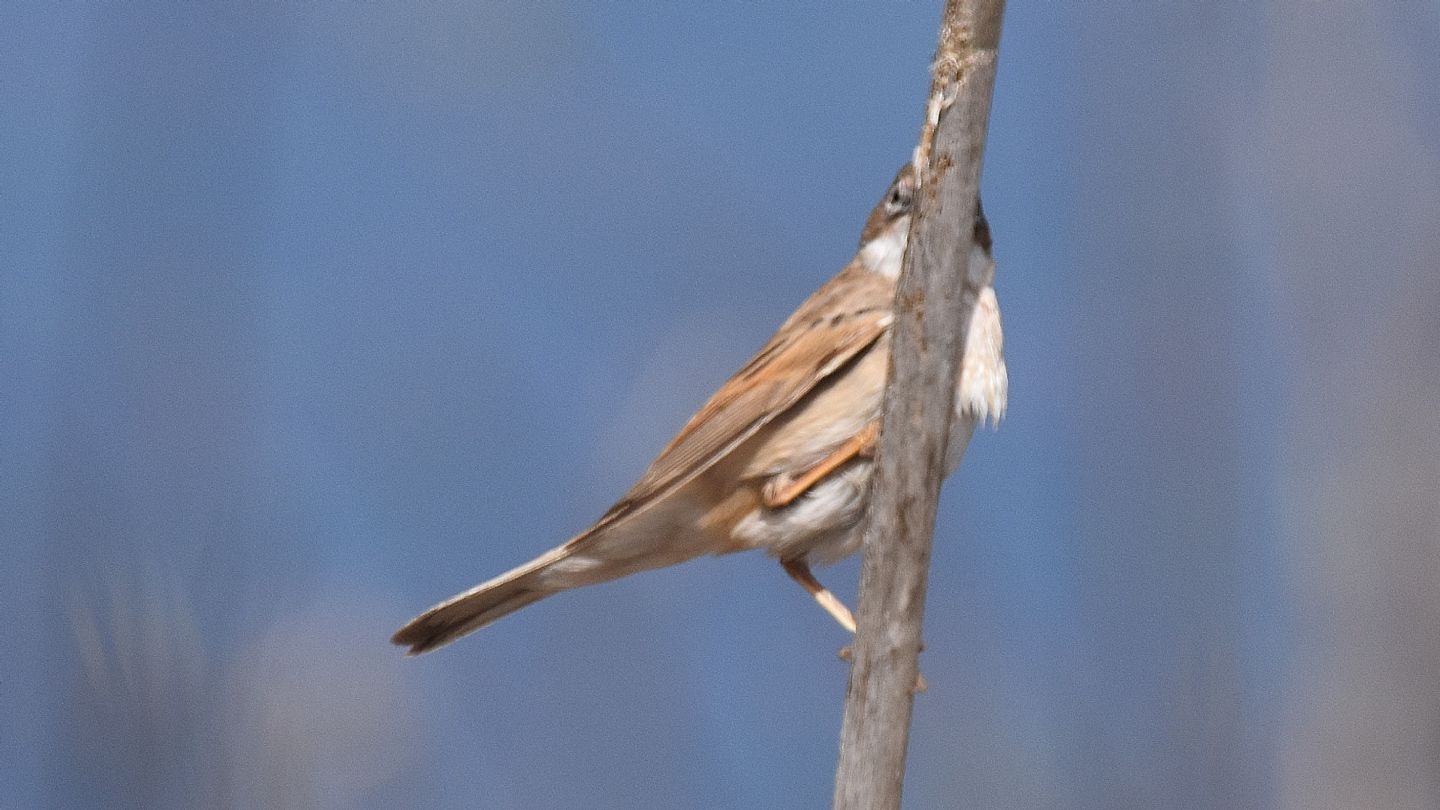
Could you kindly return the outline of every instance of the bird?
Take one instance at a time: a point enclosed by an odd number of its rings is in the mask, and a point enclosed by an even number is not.
[[[906,163],[867,218],[855,257],[803,302],[756,354],[719,388],[649,465],[636,484],[589,528],[544,554],[428,609],[395,632],[391,641],[414,655],[434,650],[555,593],[679,563],[700,556],[762,549],[777,558],[784,571],[848,632],[855,633],[854,615],[814,576],[810,565],[831,563],[859,550],[889,361],[894,294],[906,246],[917,186],[915,169]],[[1006,409],[1008,389],[999,307],[992,284],[994,271],[990,229],[977,205],[970,273],[983,281],[967,331],[945,461],[946,474],[953,472],[978,423],[998,424]]]

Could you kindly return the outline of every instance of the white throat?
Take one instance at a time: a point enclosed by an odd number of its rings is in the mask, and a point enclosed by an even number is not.
[[[907,216],[877,237],[869,241],[861,248],[860,259],[868,271],[893,279],[897,278],[900,273],[908,236],[909,220]]]

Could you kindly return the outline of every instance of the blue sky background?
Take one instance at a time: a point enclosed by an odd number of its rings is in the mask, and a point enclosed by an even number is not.
[[[415,4],[10,4],[0,14],[0,608],[0,807],[826,807],[846,679],[842,632],[762,554],[709,559],[554,598],[434,655],[407,661],[385,639],[417,610],[559,543],[602,513],[684,420],[853,249],[865,215],[915,143],[941,3],[587,4],[440,1]],[[1440,531],[1440,274],[1440,8],[1433,3],[1009,4],[984,177],[1011,373],[1011,411],[1000,432],[979,436],[946,492],[937,528],[922,666],[932,689],[916,701],[907,807],[1076,808],[1432,807],[1439,805]],[[821,575],[852,600],[857,560]]]

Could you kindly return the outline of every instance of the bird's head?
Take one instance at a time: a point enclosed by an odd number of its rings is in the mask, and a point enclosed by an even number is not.
[[[907,243],[917,184],[912,164],[906,163],[898,172],[882,198],[869,215],[862,233],[859,249],[860,259],[868,270],[893,278],[898,277]],[[987,220],[977,200],[973,239],[974,257],[988,262],[990,258],[991,236]]]
[[[915,176],[912,164],[906,163],[899,171],[881,199],[871,212],[862,231],[859,249],[860,258],[868,270],[893,278],[898,276],[907,240],[915,189]]]

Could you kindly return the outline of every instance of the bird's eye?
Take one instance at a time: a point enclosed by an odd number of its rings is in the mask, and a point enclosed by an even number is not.
[[[909,209],[911,202],[911,197],[909,191],[901,186],[897,185],[891,189],[886,201],[887,208],[889,208],[892,214],[899,213]]]

